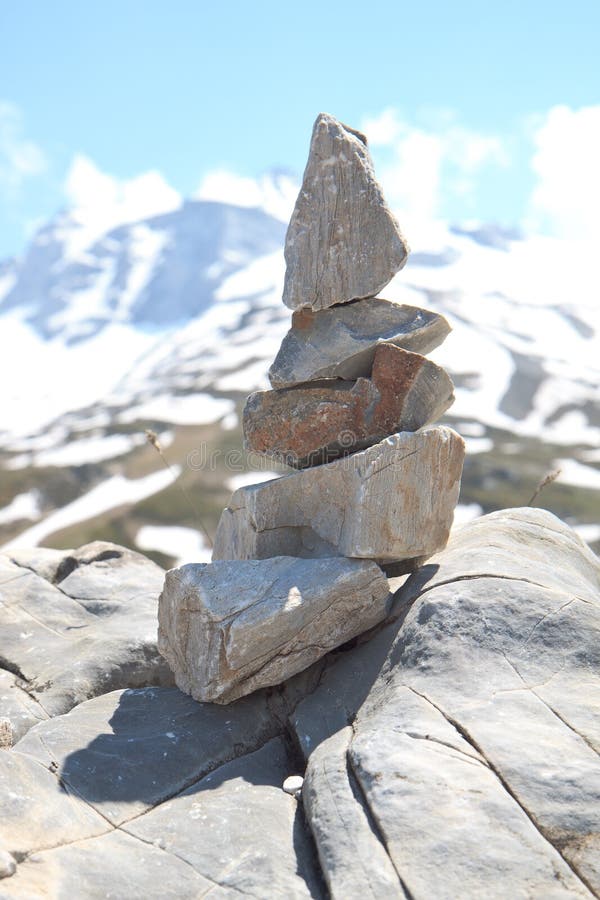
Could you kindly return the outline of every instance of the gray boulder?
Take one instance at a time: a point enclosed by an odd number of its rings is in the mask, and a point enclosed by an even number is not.
[[[542,510],[522,509],[493,513],[454,531],[446,548],[409,577],[401,578],[387,619],[374,630],[326,656],[279,687],[258,691],[229,705],[198,703],[172,687],[112,691],[85,702],[65,714],[37,723],[10,749],[0,750],[0,898],[77,897],[235,897],[401,897],[479,900],[512,897],[570,900],[600,895],[600,772],[600,561],[564,523]],[[300,799],[283,790],[291,775],[305,775]],[[1,583],[5,603],[24,576],[9,569],[14,581]],[[55,616],[52,604],[37,610],[42,620]]]
[[[263,687],[279,684],[307,667],[331,650],[383,621],[389,609],[389,592],[387,580],[376,564],[365,560],[276,557],[262,560],[218,561],[208,565],[187,565],[167,573],[159,604],[159,649],[172,667],[178,687],[198,700],[225,703]]]
[[[309,155],[301,189],[288,228],[285,245],[286,272],[282,302],[292,309],[308,306],[316,310],[352,300],[376,295],[406,263],[409,249],[397,223],[385,202],[374,172],[364,135],[343,125],[329,114],[319,114],[314,125]]]
[[[0,556],[0,689],[3,700],[0,715],[10,719],[16,740],[33,722],[65,712],[81,701],[117,688],[154,684],[172,684],[172,676],[156,647],[156,620],[158,599],[165,572],[142,555],[112,544],[97,542],[73,551],[33,549]]]
[[[323,822],[335,816],[355,780],[356,794],[410,897],[588,897],[600,891],[600,762],[599,758],[600,638],[600,562],[574,533],[551,514],[536,509],[505,510],[482,518],[454,533],[446,550],[431,558],[397,593],[391,623],[378,634],[371,653],[365,644],[356,660],[343,654],[321,675],[319,687],[297,706],[291,720],[309,762],[304,790],[318,791],[319,805],[309,815],[322,860],[331,854],[323,837]],[[346,755],[348,779],[327,802],[328,790],[319,790],[323,765],[336,765],[337,745],[328,750],[327,737],[341,731],[344,718],[354,723]],[[335,873],[359,864],[355,850],[339,842],[330,877],[333,897],[345,894],[333,889]]]
[[[370,298],[315,312],[305,308],[292,313],[292,326],[284,338],[279,351],[269,371],[269,378],[273,388],[285,388],[306,382],[328,378],[353,379],[370,376],[376,348],[383,340],[403,349],[425,355],[441,344],[451,329],[444,316],[425,309],[394,303],[381,298]]]

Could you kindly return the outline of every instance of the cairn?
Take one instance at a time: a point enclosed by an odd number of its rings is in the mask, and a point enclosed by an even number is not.
[[[451,428],[432,425],[454,401],[453,386],[448,374],[424,355],[440,344],[451,330],[445,319],[436,313],[375,297],[405,264],[409,249],[376,181],[364,135],[321,113],[315,123],[303,184],[286,234],[284,303],[293,310],[291,327],[268,374],[273,389],[250,395],[243,414],[245,448],[290,465],[298,472],[236,490],[220,519],[211,564],[188,565],[168,572],[159,605],[159,649],[174,671],[177,686],[199,700],[226,703],[262,687],[278,684],[313,663],[324,654],[384,620],[391,605],[387,574],[411,571],[446,545],[458,497],[465,443]]]

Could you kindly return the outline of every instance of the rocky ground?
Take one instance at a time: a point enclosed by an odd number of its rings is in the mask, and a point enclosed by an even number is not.
[[[600,896],[600,562],[566,525],[545,511],[523,508],[492,513],[455,530],[448,546],[412,575],[390,581],[391,613],[370,635],[351,642],[277,688],[263,690],[224,706],[196,702],[176,689],[156,647],[156,609],[165,572],[143,556],[106,543],[71,551],[36,550],[5,553],[0,570],[0,831],[0,898],[74,897],[260,897],[553,898]],[[294,774],[305,776],[299,796],[283,791],[285,778]]]

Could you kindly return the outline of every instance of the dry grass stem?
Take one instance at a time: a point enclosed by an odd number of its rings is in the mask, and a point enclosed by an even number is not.
[[[539,483],[528,504],[531,507],[538,496],[545,487],[555,481],[561,473],[561,468],[548,472]]]
[[[148,443],[156,450],[165,466],[172,475],[174,483],[178,483],[178,479],[177,475],[168,461],[165,456],[156,433],[150,429],[146,429],[145,433]],[[196,508],[194,506],[188,493],[182,485],[178,484],[179,488],[190,508],[195,520],[199,525],[211,549],[213,546],[213,541],[209,533],[201,519]]]

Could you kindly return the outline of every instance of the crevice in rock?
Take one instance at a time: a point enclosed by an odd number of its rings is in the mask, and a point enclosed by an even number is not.
[[[475,765],[482,765],[490,769],[488,761],[483,757],[479,759],[474,756],[448,742],[442,740],[427,734],[418,734],[414,732],[403,730],[402,733],[411,739],[417,740],[421,740],[439,745],[458,754],[462,757],[461,761],[468,762]],[[411,690],[413,689],[406,685]]]
[[[52,717],[35,692],[36,688],[32,684],[32,682],[28,681],[22,673],[18,674],[20,671],[19,667],[8,668],[0,657],[0,667],[8,671],[16,677],[15,688],[23,693],[38,706],[40,707],[44,714],[42,721]],[[29,727],[33,727],[38,723],[34,723]]]
[[[349,752],[347,750],[346,755],[346,764],[348,781],[350,788],[357,803],[359,803],[363,810],[369,826],[374,836],[380,844],[388,857],[395,871],[402,889],[407,900],[415,900],[414,896],[408,888],[396,866],[395,862],[388,852],[386,843],[383,835],[369,805],[368,800],[363,790],[360,780],[355,772]],[[352,728],[354,734],[354,725]]]
[[[508,656],[504,650],[499,648],[497,652],[500,653],[506,662],[522,683],[523,687],[501,690],[494,692],[493,696],[498,694],[516,692],[524,690],[528,690],[535,693],[535,689],[546,685],[565,668],[565,660],[559,669],[542,682],[537,683],[533,685],[528,684],[516,665]]]
[[[549,611],[538,620],[532,628],[527,637],[523,645],[527,645],[535,632],[542,623],[547,619],[558,614],[573,603],[577,601],[586,603],[588,602],[576,596],[571,598],[559,607],[558,609]]]
[[[366,481],[372,477],[380,474],[387,469],[398,465],[408,458],[413,456],[420,452],[419,449],[414,449],[416,450],[411,451],[403,456],[395,459],[383,466],[379,468],[367,473],[364,477],[364,481]]]
[[[227,757],[214,765],[207,767],[200,775],[196,774],[185,781],[172,793],[162,798],[153,806],[136,814],[129,818],[123,820],[119,825],[113,827],[121,827],[139,819],[148,814],[158,809],[164,804],[173,800],[193,787],[198,784],[208,776],[217,771],[222,767],[236,760],[241,759],[246,756],[259,751],[274,738],[281,736],[279,732],[271,733],[255,746],[244,749],[244,751]],[[97,808],[88,803],[96,811]]]
[[[1,581],[0,582],[0,587],[7,584],[11,583],[16,580],[25,577],[27,573],[25,572],[21,572]],[[9,558],[10,562],[14,562],[15,561]],[[22,568],[24,567],[19,567]]]
[[[193,864],[172,849],[168,849],[159,843],[142,838],[140,835],[130,832],[122,827],[122,825],[114,826],[114,830],[126,835],[143,844],[177,859],[189,867],[198,875],[211,883],[214,887],[198,896],[204,897],[208,896],[215,888],[221,888],[234,891],[248,897],[253,897],[257,900],[261,900],[261,898],[228,884],[219,881],[196,869]],[[87,840],[94,840],[92,838]]]
[[[536,581],[526,578],[513,575],[503,575],[496,573],[480,573],[461,576],[454,576],[445,580],[437,581],[433,584],[424,586],[420,589],[415,597],[415,600],[421,597],[428,592],[437,588],[455,583],[480,579],[495,579],[519,582],[530,584],[548,591],[556,590],[557,589]],[[400,589],[400,595],[405,589],[410,590],[410,578]],[[590,602],[583,598],[575,595],[570,602],[577,600],[586,603]],[[421,570],[417,570],[412,577],[416,578]]]
[[[0,655],[0,669],[3,669],[15,676],[19,681],[23,682],[23,685],[17,685],[23,690],[25,690],[24,685],[28,685],[30,681],[24,674],[20,668],[16,663],[13,663],[4,656]]]
[[[301,800],[297,800],[293,831],[293,844],[297,862],[297,875],[304,880],[311,897],[320,900],[330,896],[313,834],[311,829]],[[310,859],[306,860],[306,853],[302,853],[303,848],[310,855]],[[304,859],[304,865],[301,867],[301,859]]]
[[[74,571],[82,565],[86,565],[107,559],[115,558],[119,558],[123,555],[115,551],[105,551],[91,560],[79,561],[72,557],[68,557],[60,563],[56,573],[53,579],[49,579],[44,577],[31,566],[26,565],[9,557],[12,562],[24,571],[14,578],[24,577],[29,572],[41,579],[56,589],[64,596],[73,601],[78,603],[87,613],[90,613],[85,601],[69,593],[60,587],[60,582],[64,580]],[[67,565],[67,563],[73,563],[73,565]]]
[[[412,691],[436,709],[445,719],[463,738],[469,744],[487,761],[490,769],[494,774],[505,791],[524,813],[540,835],[561,857],[564,862],[574,874],[590,892],[593,896],[598,897],[597,893],[583,874],[579,871],[577,867],[563,852],[566,841],[553,841],[547,831],[521,801],[508,782],[472,736],[463,725],[447,713],[437,704],[426,695],[411,687]]]
[[[540,696],[536,691],[531,688],[532,693],[546,706],[551,713],[555,716],[568,728],[582,740],[595,754],[600,756],[600,752],[598,750],[585,735],[580,732],[571,724],[555,709]]]
[[[79,564],[77,559],[71,556],[66,556],[59,564],[54,576],[51,580],[51,582],[54,586],[58,586],[58,584],[64,580],[74,571],[78,568]]]
[[[564,664],[559,671],[552,674],[549,678],[542,682],[529,686],[515,664],[510,660],[504,651],[500,651],[508,664],[523,683],[523,687],[510,690],[496,692],[496,694],[514,692],[524,690],[530,691],[540,702],[568,728],[582,740],[596,755],[600,755],[597,749],[586,736],[582,734],[565,719],[542,697],[537,693],[537,689],[543,687],[547,684],[563,670]]]

